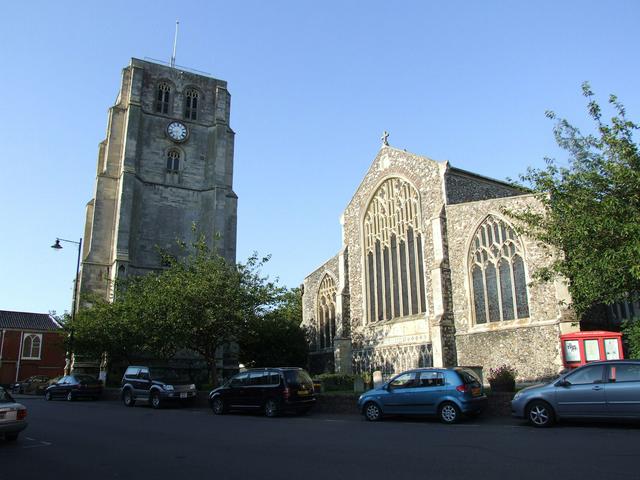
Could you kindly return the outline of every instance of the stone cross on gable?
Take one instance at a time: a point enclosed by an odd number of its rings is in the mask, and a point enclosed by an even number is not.
[[[383,133],[382,137],[381,138],[383,147],[384,146],[389,146],[388,140],[389,134],[386,130]]]

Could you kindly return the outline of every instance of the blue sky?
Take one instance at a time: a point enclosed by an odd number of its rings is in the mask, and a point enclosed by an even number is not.
[[[388,129],[390,145],[498,179],[516,176],[530,166],[542,166],[544,156],[564,157],[553,144],[552,123],[543,113],[550,108],[580,126],[589,126],[579,84],[588,79],[603,103],[610,92],[619,95],[633,120],[640,112],[638,45],[640,41],[640,2],[631,1],[481,1],[305,1],[301,0],[241,1],[59,1],[4,2],[2,8],[0,98],[0,150],[3,154],[0,195],[0,309],[41,312],[70,309],[77,249],[69,243],[60,252],[49,248],[57,237],[78,240],[82,235],[86,202],[93,196],[98,143],[105,137],[108,107],[112,106],[119,88],[121,71],[132,57],[169,60],[176,18],[181,22],[176,63],[227,80],[232,97],[231,124],[236,133],[234,188],[239,197],[238,260],[245,260],[253,250],[273,256],[265,271],[291,288],[340,249],[339,217],[379,149],[381,132]]]

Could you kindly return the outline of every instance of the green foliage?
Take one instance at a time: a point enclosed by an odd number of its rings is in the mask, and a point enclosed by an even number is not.
[[[300,326],[302,319],[301,292],[299,288],[281,291],[278,297],[276,307],[272,310],[249,318],[246,327],[239,337],[239,361],[248,367],[260,367],[291,366],[306,367],[308,351],[308,345],[305,332]]]
[[[624,322],[622,326],[622,330],[626,337],[629,342],[629,352],[630,358],[640,359],[640,317],[635,317],[635,318]]]
[[[538,280],[549,280],[559,275],[568,279],[574,308],[579,315],[598,303],[608,304],[629,299],[629,295],[640,290],[640,159],[638,147],[632,136],[638,125],[626,119],[624,106],[612,94],[608,102],[615,113],[608,124],[603,118],[601,110],[588,84],[584,83],[582,92],[588,100],[588,112],[595,124],[596,134],[583,134],[566,120],[558,120],[553,112],[547,112],[547,116],[557,122],[554,131],[557,144],[569,153],[568,167],[559,166],[554,160],[546,159],[547,165],[542,169],[530,169],[521,178],[522,182],[536,194],[545,209],[542,213],[533,209],[510,214],[521,221],[524,232],[552,247],[563,254],[553,256],[551,267],[538,271],[535,275]]]
[[[346,374],[336,374],[326,373],[318,376],[317,378],[321,380],[324,392],[337,391],[353,391],[354,386],[355,376]]]
[[[166,269],[141,276],[132,276],[116,283],[114,303],[94,298],[84,299],[88,306],[80,311],[72,327],[75,351],[93,355],[97,357],[105,351],[111,359],[130,359],[132,355],[146,354],[156,358],[171,358],[178,349],[189,349],[200,354],[209,366],[211,384],[217,384],[215,363],[216,351],[223,345],[236,341],[251,322],[273,310],[282,290],[260,274],[259,270],[268,259],[252,255],[245,264],[231,264],[208,247],[203,236],[198,236],[182,259],[164,254]]]

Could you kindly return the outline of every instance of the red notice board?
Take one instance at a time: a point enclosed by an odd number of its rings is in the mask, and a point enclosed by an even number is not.
[[[620,332],[598,331],[583,331],[560,335],[563,358],[563,363],[566,368],[575,368],[592,361],[605,360],[614,360],[624,358],[622,343],[622,335]]]

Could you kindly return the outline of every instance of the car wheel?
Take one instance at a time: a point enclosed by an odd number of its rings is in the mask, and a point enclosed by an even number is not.
[[[66,400],[70,402],[74,400],[75,398],[72,393],[73,392],[68,392],[67,397],[66,395]]]
[[[373,402],[368,402],[370,403],[365,404],[363,412],[366,420],[374,422],[375,421],[380,421],[382,418],[382,411],[377,404]]]
[[[217,397],[212,401],[211,406],[211,408],[214,414],[219,415],[226,413],[226,410],[223,399],[219,397]]]
[[[135,400],[133,397],[131,390],[128,389],[123,392],[123,397],[122,397],[124,405],[128,407],[133,407],[135,404]]]
[[[551,406],[546,402],[539,400],[531,402],[527,407],[526,414],[529,423],[535,427],[544,428],[552,426],[555,422],[555,415]]]
[[[458,407],[453,403],[449,402],[445,402],[439,407],[438,414],[440,419],[442,423],[448,424],[452,424],[456,423],[459,419],[460,415],[460,411]]]
[[[161,406],[161,402],[159,394],[156,392],[152,392],[150,396],[150,403],[153,409],[159,409]]]
[[[279,412],[278,405],[276,401],[272,399],[270,399],[266,401],[264,408],[264,412],[266,417],[274,417],[278,416]]]
[[[5,435],[5,440],[8,441],[16,441],[18,437],[18,433],[8,433],[6,434]]]
[[[52,397],[51,393],[48,391],[46,392],[45,393],[44,397],[46,401],[51,401]]]

